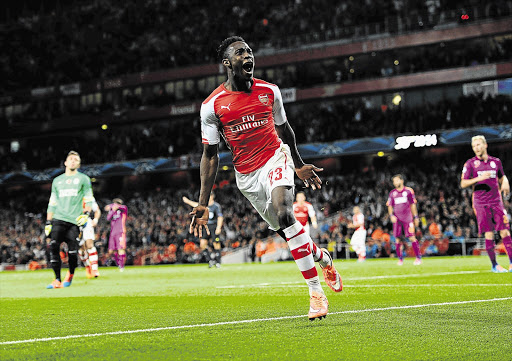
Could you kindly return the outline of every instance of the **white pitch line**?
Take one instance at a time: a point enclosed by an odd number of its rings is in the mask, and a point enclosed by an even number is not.
[[[385,279],[399,278],[420,277],[436,276],[445,275],[467,274],[484,273],[490,273],[487,271],[459,271],[457,272],[448,272],[434,273],[412,274],[390,275],[376,276],[354,277],[343,277],[343,281],[362,280]],[[241,285],[218,286],[215,288],[246,288],[264,286],[274,286],[286,284],[300,284],[304,281],[295,281],[293,282],[264,283],[255,284]]]
[[[390,284],[362,285],[348,285],[344,284],[343,287],[346,288],[396,288],[419,287],[463,287],[468,286],[472,287],[499,286],[512,286],[512,284],[408,284],[394,285]],[[293,285],[289,284],[256,284],[249,287],[256,288],[294,288],[301,287],[305,288],[309,285],[303,284],[297,284]],[[219,286],[218,288],[228,289],[245,288],[250,286]]]
[[[64,336],[22,340],[0,342],[0,345],[6,345],[28,343],[62,340],[81,338],[97,337],[101,336],[129,334],[170,330],[185,329],[201,327],[210,327],[226,325],[240,324],[291,319],[303,318],[307,317],[304,315],[297,315],[293,316],[286,316],[234,321],[187,325],[154,328],[108,332],[91,334],[73,335]],[[491,302],[512,300],[512,297],[506,297],[504,298],[499,298],[475,300],[438,303],[387,307],[356,310],[349,310],[329,313],[329,315],[348,314],[404,309],[409,309],[431,307],[439,306]]]
[[[346,280],[358,280],[379,279],[399,278],[418,277],[438,276],[445,275],[469,274],[484,273],[488,273],[491,271],[459,271],[457,272],[451,272],[429,273],[411,274],[389,275],[376,276],[354,277],[347,277]]]

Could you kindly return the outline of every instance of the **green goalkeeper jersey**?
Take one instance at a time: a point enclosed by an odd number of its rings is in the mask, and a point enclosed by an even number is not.
[[[91,181],[89,177],[82,173],[78,172],[72,176],[67,176],[65,173],[55,178],[52,183],[52,189],[47,211],[48,212],[53,212],[53,219],[65,221],[77,225],[76,218],[83,213],[83,208],[84,204],[91,206],[93,199],[94,201],[92,190]]]

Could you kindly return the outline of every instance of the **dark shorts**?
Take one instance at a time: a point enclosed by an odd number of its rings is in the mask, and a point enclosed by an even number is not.
[[[215,232],[216,228],[216,224],[208,224],[207,226],[210,234],[208,234],[204,228],[202,230],[202,234],[201,239],[205,239],[209,241],[209,243],[210,243],[215,240],[216,237]]]
[[[397,222],[393,224],[393,233],[394,235],[397,239],[401,237],[403,231],[404,236],[407,237],[411,237],[415,235],[415,229],[414,224],[412,221],[408,222],[404,222],[397,218]]]
[[[210,233],[209,235],[205,232],[207,231],[203,229],[203,231],[201,239],[203,239],[207,240],[209,245],[211,246],[215,244],[220,244],[222,248],[223,247],[223,243],[218,235],[214,234],[217,227],[216,223],[214,224],[208,224],[207,226]]]
[[[495,204],[493,205],[483,205],[485,206],[474,205],[474,210],[476,215],[479,232],[481,234],[488,232],[499,231],[509,229],[509,221],[507,217],[507,214],[502,204]]]
[[[63,242],[66,242],[68,247],[68,251],[78,251],[79,247],[79,242],[80,230],[78,226],[74,224],[68,222],[57,220],[52,220],[52,229],[49,237],[59,245]]]

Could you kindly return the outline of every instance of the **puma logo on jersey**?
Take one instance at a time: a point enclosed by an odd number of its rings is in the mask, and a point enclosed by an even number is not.
[[[230,102],[227,106],[221,105],[221,109],[229,109],[227,110],[231,111],[230,108],[231,103]]]

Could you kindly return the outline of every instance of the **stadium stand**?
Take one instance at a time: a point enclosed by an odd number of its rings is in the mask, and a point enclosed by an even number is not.
[[[102,163],[163,157],[198,157],[201,151],[197,104],[225,77],[215,64],[215,45],[232,31],[216,24],[219,17],[230,16],[238,33],[245,36],[265,62],[256,75],[298,93],[285,107],[300,144],[439,131],[506,124],[512,119],[512,99],[503,80],[512,76],[512,56],[511,1],[457,1],[437,0],[397,1],[366,0],[364,12],[358,1],[323,1],[251,2],[197,3],[195,13],[180,11],[181,2],[152,0],[147,2],[75,1],[65,5],[50,1],[44,9],[21,8],[4,15],[0,38],[10,51],[0,56],[0,119],[8,131],[0,135],[0,173],[57,168],[70,148],[80,151],[85,164]],[[347,238],[347,210],[356,203],[364,209],[369,228],[368,257],[389,257],[394,251],[389,233],[390,225],[384,206],[392,174],[401,172],[415,189],[420,204],[422,252],[427,255],[463,253],[455,243],[478,238],[468,190],[460,191],[458,182],[461,163],[471,155],[467,144],[432,150],[413,150],[377,159],[374,154],[337,158],[339,164],[322,175],[327,184],[320,192],[308,192],[308,198],[318,210],[321,229],[316,237],[319,244],[345,245]],[[188,186],[159,185],[150,189],[137,189],[126,179],[116,191],[127,200],[130,213],[128,220],[128,264],[152,264],[199,261],[195,238],[188,234],[189,210],[180,202],[183,195],[196,200],[198,175],[184,166],[191,180]],[[0,205],[0,264],[46,265],[46,250],[42,239],[43,219],[49,195],[48,184],[16,184],[0,185],[0,197],[9,201]],[[224,230],[225,252],[249,245],[255,258],[260,241],[271,234],[264,223],[237,190],[230,172],[221,173],[216,192],[226,217]],[[100,207],[112,197],[111,178],[103,178],[94,187]],[[512,166],[510,143],[503,142],[493,144],[493,155],[501,157],[509,174]],[[330,47],[324,56],[285,62],[298,49],[309,54]],[[106,222],[100,222],[97,246],[104,247],[108,238]],[[460,36],[444,39],[443,30],[462,29]],[[209,28],[209,37],[191,36]],[[110,263],[102,251],[101,264]],[[468,254],[474,243],[466,243]],[[392,100],[399,94],[401,99],[395,104]]]
[[[512,100],[509,96],[500,96],[484,98],[480,95],[462,96],[454,102],[446,100],[434,104],[428,103],[413,108],[391,107],[384,111],[380,108],[369,107],[362,98],[347,99],[292,105],[287,108],[288,118],[295,128],[298,143],[327,142],[342,139],[350,139],[386,135],[395,135],[436,131],[481,125],[494,125],[507,123],[511,116]],[[69,149],[81,149],[81,155],[84,163],[91,164],[168,156],[178,156],[191,153],[200,154],[202,147],[197,134],[199,127],[197,116],[193,116],[178,122],[162,121],[112,127],[108,131],[96,130],[85,132],[67,132],[63,134],[20,140],[20,151],[13,153],[0,155],[0,172],[28,169],[32,170],[56,167]]]
[[[120,2],[108,1],[76,2],[51,8],[41,14],[39,8],[31,13],[14,12],[5,18],[1,33],[2,44],[13,50],[1,56],[1,73],[3,90],[60,84],[137,72],[145,72],[159,69],[215,62],[215,46],[210,39],[221,39],[234,29],[243,34],[250,34],[256,50],[265,47],[287,47],[316,42],[380,33],[393,33],[428,29],[456,19],[467,12],[471,20],[488,17],[494,18],[511,15],[510,1],[488,1],[483,7],[480,1],[440,1],[367,0],[364,7],[357,1],[296,1],[290,0],[276,4],[272,1],[224,1],[221,5],[196,1],[194,5],[177,1],[152,0],[141,2]],[[231,26],[221,25],[216,19],[230,17]],[[198,37],[193,34],[202,34],[207,28],[209,37]],[[192,13],[186,10],[190,5],[198,10]]]
[[[320,226],[316,241],[323,245],[334,242],[337,246],[346,243],[350,235],[346,226],[352,205],[359,205],[365,214],[370,237],[368,246],[375,249],[368,257],[389,257],[393,250],[393,242],[389,235],[391,226],[385,205],[388,193],[392,189],[391,176],[396,173],[404,174],[408,184],[415,189],[422,223],[418,235],[423,241],[423,252],[428,255],[440,255],[449,252],[461,254],[461,245],[448,247],[448,241],[466,242],[467,252],[471,252],[478,234],[471,206],[471,198],[468,190],[461,191],[459,187],[459,171],[469,152],[463,146],[459,151],[441,155],[429,155],[418,152],[397,157],[384,164],[361,166],[364,161],[364,156],[355,157],[355,165],[346,165],[343,172],[324,176],[325,186],[318,192],[308,191],[308,198],[316,208]],[[186,245],[191,242],[198,245],[198,239],[188,234],[189,210],[180,199],[184,195],[196,199],[199,185],[195,184],[187,189],[170,187],[135,191],[127,189],[123,193],[130,211],[127,226],[129,264],[144,264],[184,262],[200,262],[198,252],[189,256],[186,251]],[[47,202],[47,195],[39,191],[11,191],[9,195],[9,205],[1,209],[0,226],[1,263],[27,264],[35,260],[44,266],[46,250],[42,245],[44,223],[42,219]],[[237,189],[232,176],[224,174],[215,190],[217,199],[221,203],[225,217],[225,225],[221,237],[225,243],[224,252],[253,244],[273,234]],[[99,223],[97,245],[102,251],[108,242],[108,225],[103,218]],[[505,157],[509,149],[503,145],[492,153],[505,160],[504,169],[512,169],[512,160]],[[109,201],[100,190],[95,194],[101,206]],[[419,164],[413,160],[420,156],[426,161]],[[505,200],[505,207],[510,210],[510,200]],[[108,261],[101,251],[103,265]],[[431,232],[435,227],[439,230],[439,234]],[[344,253],[339,252],[338,257],[343,257]],[[298,189],[304,187],[297,182]]]

